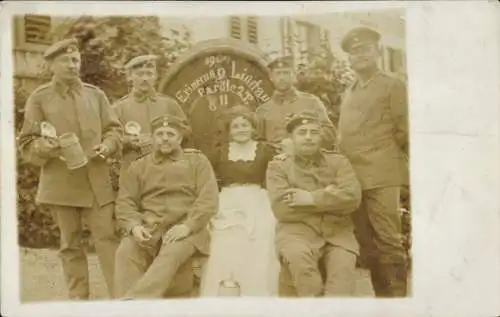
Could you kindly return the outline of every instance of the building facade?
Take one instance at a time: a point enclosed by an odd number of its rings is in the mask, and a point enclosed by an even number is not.
[[[13,51],[14,81],[15,85],[19,85],[27,91],[31,91],[47,79],[44,73],[45,65],[43,58],[43,53],[52,43],[50,36],[52,28],[63,20],[46,15],[23,15],[14,17],[13,22]]]
[[[202,23],[197,19],[189,19],[181,21],[188,30],[194,43],[205,40],[229,37],[246,41],[258,46],[262,50],[270,55],[277,55],[290,54],[295,57],[297,65],[306,63],[309,52],[317,50],[321,45],[327,45],[336,56],[342,59],[347,57],[340,47],[341,38],[352,28],[362,25],[372,27],[382,34],[381,44],[383,53],[380,62],[380,67],[389,72],[406,74],[405,31],[404,10],[391,10],[364,12],[338,12],[321,15],[311,15],[288,17],[262,16],[242,16],[212,17],[204,18]],[[163,25],[170,27],[174,25],[171,19],[163,19]]]
[[[341,39],[349,29],[361,25],[369,26],[378,30],[382,35],[382,43],[383,55],[380,61],[380,66],[387,71],[406,75],[405,33],[404,10],[386,10],[367,12],[339,12],[322,15],[312,15],[288,17],[264,16],[241,16],[211,17],[205,18],[201,21],[195,18],[182,19],[178,18],[160,18],[163,31],[168,33],[181,28],[189,32],[193,43],[211,39],[224,38],[233,38],[246,41],[257,46],[264,52],[271,56],[276,55],[291,54],[295,57],[297,65],[307,62],[309,52],[313,51],[326,44],[335,55],[340,58],[346,57],[340,48]],[[51,31],[64,21],[65,17],[59,17],[40,15],[24,15],[14,17],[14,77],[15,83],[30,91],[47,79],[43,77],[44,63],[42,54],[52,42],[50,37]]]

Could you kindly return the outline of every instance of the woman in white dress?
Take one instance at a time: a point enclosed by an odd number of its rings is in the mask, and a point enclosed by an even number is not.
[[[220,186],[219,213],[211,220],[210,227],[212,239],[211,244],[211,252],[207,262],[201,283],[201,296],[221,296],[220,287],[223,282],[229,280],[236,282],[239,286],[241,296],[277,296],[279,265],[274,249],[275,220],[270,205],[264,183],[268,163],[274,155],[274,151],[272,147],[264,143],[256,141],[253,137],[256,125],[254,113],[244,106],[235,106],[228,111],[226,122],[229,142],[222,146],[212,161]]]

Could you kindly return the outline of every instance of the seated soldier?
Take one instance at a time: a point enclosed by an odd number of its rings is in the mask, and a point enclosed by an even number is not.
[[[193,271],[182,271],[182,266],[189,262],[197,252],[208,254],[210,239],[207,227],[208,221],[218,210],[218,189],[213,170],[207,158],[200,151],[180,148],[183,137],[189,129],[180,118],[162,116],[153,120],[151,124],[153,152],[134,161],[120,178],[120,188],[116,204],[116,219],[127,235],[123,238],[116,254],[115,288],[117,297],[124,299],[161,298],[167,295],[181,283],[188,283],[192,288],[193,280]]]
[[[358,252],[358,245],[354,235],[351,214],[360,204],[361,190],[354,171],[347,159],[339,154],[320,149],[321,135],[321,122],[314,112],[304,111],[294,115],[286,124],[286,128],[291,138],[295,151],[293,155],[283,154],[278,156],[269,164],[267,172],[267,186],[273,211],[278,222],[276,229],[276,249],[281,265],[279,292],[281,296],[318,297],[323,296],[351,296],[355,287],[355,265]]]

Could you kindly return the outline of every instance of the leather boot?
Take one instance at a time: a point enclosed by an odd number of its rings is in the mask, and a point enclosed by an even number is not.
[[[380,273],[387,284],[387,292],[389,297],[407,297],[407,269],[405,263],[393,263],[391,264],[379,264]]]
[[[375,296],[381,298],[386,297],[390,297],[389,286],[389,282],[387,279],[387,277],[381,269],[379,264],[374,260],[369,266],[372,285],[375,293]]]

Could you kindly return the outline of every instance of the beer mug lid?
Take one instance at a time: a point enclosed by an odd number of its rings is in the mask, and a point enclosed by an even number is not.
[[[225,287],[239,287],[239,284],[235,281],[231,279],[226,279],[228,280],[224,280],[220,283]]]
[[[130,121],[126,123],[125,128],[125,132],[129,133],[130,134],[140,134],[141,128],[140,124],[134,121]]]
[[[45,137],[57,138],[57,133],[55,127],[51,124],[49,122],[43,121],[40,126],[41,130],[41,135]]]

